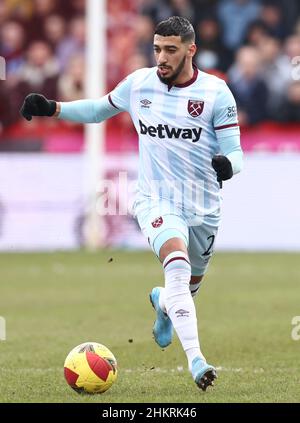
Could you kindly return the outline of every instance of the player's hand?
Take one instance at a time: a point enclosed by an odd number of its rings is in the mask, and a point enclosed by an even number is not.
[[[212,159],[212,166],[216,172],[217,174],[217,178],[218,182],[219,182],[230,179],[233,175],[233,171],[232,166],[230,161],[226,156],[220,155],[214,155]]]
[[[56,111],[56,103],[54,100],[50,100],[46,99],[47,98],[40,94],[31,93],[26,97],[22,106],[20,110],[21,115],[30,122],[32,120],[32,116],[53,116]]]

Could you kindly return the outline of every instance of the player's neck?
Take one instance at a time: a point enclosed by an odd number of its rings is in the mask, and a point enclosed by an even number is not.
[[[192,62],[188,67],[187,65],[187,69],[184,68],[178,77],[173,83],[172,85],[183,85],[190,81],[193,78],[195,70],[192,64]]]

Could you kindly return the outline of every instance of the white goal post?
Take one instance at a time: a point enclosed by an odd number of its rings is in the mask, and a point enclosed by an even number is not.
[[[105,126],[103,122],[102,124],[89,124],[85,125],[85,147],[84,156],[85,162],[84,166],[85,172],[84,187],[86,206],[86,217],[84,229],[85,246],[90,249],[97,249],[103,245],[104,227],[103,218],[98,214],[96,209],[97,191],[97,186],[104,177],[104,136]],[[85,98],[99,98],[105,94],[106,78],[106,36],[107,0],[86,0],[86,34],[85,87]]]

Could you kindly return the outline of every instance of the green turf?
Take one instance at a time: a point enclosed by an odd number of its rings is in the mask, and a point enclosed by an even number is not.
[[[6,317],[7,339],[0,342],[0,402],[277,402],[300,402],[300,342],[291,339],[292,317],[300,314],[300,262],[298,254],[215,254],[205,282],[196,300],[202,349],[209,362],[220,368],[216,386],[205,393],[198,390],[186,368],[186,359],[177,338],[165,351],[160,350],[153,341],[151,332],[154,314],[148,300],[148,294],[153,286],[162,282],[161,266],[150,252],[135,252],[104,251],[100,253],[0,254],[0,315]],[[63,363],[68,352],[75,346],[86,341],[101,342],[110,348],[118,360],[119,374],[116,384],[103,395],[80,396],[68,387],[63,376]]]

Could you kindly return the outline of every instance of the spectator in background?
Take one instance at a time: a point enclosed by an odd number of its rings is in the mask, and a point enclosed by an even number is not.
[[[257,50],[251,46],[247,46],[241,48],[237,53],[236,61],[232,68],[229,71],[229,85],[235,97],[239,113],[239,121],[241,125],[251,125],[265,120],[267,116],[267,104],[268,94],[266,85],[261,76],[261,58]]]
[[[43,41],[35,41],[30,46],[27,52],[27,59],[19,74],[19,81],[14,94],[14,109],[18,110],[24,96],[31,92],[40,92],[48,98],[53,98],[57,96],[56,88],[58,79],[59,69],[58,63],[51,50],[50,46]]]
[[[86,4],[86,0],[70,0],[66,1],[63,1],[59,2],[59,11],[63,18],[67,20],[67,19],[71,19],[75,17],[80,15],[83,16],[85,15]]]
[[[0,1],[0,27],[5,23],[10,16],[8,8],[6,4],[2,1]]]
[[[57,46],[57,56],[60,66],[60,68],[64,70],[69,62],[70,58],[75,55],[80,54],[84,55],[85,51],[85,43],[86,31],[85,20],[83,16],[77,16],[72,19],[69,25],[69,33],[65,39],[60,42]]]
[[[265,39],[265,38],[269,36],[269,33],[265,23],[260,20],[255,21],[249,25],[245,38],[244,44],[248,45],[252,45],[254,47],[258,47]]]
[[[220,0],[193,0],[193,4],[195,11],[195,24],[199,23],[202,20],[208,18],[213,18],[217,19],[217,7],[216,7],[219,1]]]
[[[288,34],[290,34],[291,33],[293,28],[296,24],[297,19],[299,18],[300,12],[300,4],[299,0],[290,0],[286,1],[280,0],[276,0],[276,4],[278,2],[281,7],[283,14],[284,22],[285,26],[288,30]]]
[[[65,39],[66,33],[66,24],[62,16],[58,15],[59,14],[56,14],[48,16],[44,22],[44,28],[45,40],[48,41],[54,51],[57,56],[58,54],[58,50],[60,45],[63,41]]]
[[[232,50],[235,50],[240,47],[244,39],[250,24],[258,18],[261,9],[259,0],[220,0],[217,7],[217,14],[223,29],[223,40],[226,47]]]
[[[231,51],[226,48],[221,41],[219,24],[215,19],[211,17],[204,18],[197,26],[196,31],[197,43],[198,49],[195,61],[198,67],[204,71],[209,72],[217,70],[222,72],[226,72],[232,62],[233,59]]]
[[[291,83],[283,100],[279,115],[279,120],[286,122],[295,122],[300,123],[300,81],[295,81]]]
[[[263,5],[261,12],[261,17],[262,21],[265,25],[270,35],[276,38],[283,39],[287,35],[287,31],[284,23],[282,11],[280,7],[274,2],[269,2]]]
[[[146,66],[155,66],[154,60],[153,49],[153,35],[154,27],[153,22],[150,17],[143,15],[137,16],[135,25],[134,27],[137,46],[137,51],[141,54],[145,56]]]
[[[297,35],[292,35],[285,40],[284,47],[284,53],[286,54],[287,58],[289,61],[290,62],[296,57],[300,56],[300,35],[295,34]]]
[[[84,58],[80,53],[71,57],[64,73],[59,77],[58,82],[58,96],[61,101],[70,101],[79,100],[84,98]]]
[[[111,35],[116,32],[123,29],[130,29],[134,28],[136,16],[137,18],[136,12],[133,6],[137,2],[130,0],[116,0],[107,2],[107,12],[108,10],[107,17],[108,19],[107,24],[108,34]]]
[[[291,81],[291,64],[289,59],[282,54],[282,47],[281,42],[277,39],[269,36],[264,38],[258,45],[258,50],[260,54],[262,62],[262,77],[268,89],[268,114],[271,119],[278,120],[279,109],[281,101]]]
[[[162,0],[158,2],[154,0],[141,0],[139,8],[138,13],[149,16],[152,20],[154,24],[169,17],[173,15],[178,15],[183,16],[194,22],[196,21],[196,11],[197,7],[195,4],[195,0]]]
[[[23,65],[24,61],[25,33],[22,25],[15,21],[8,21],[1,25],[0,34],[0,55],[4,57],[6,61],[6,66],[7,74],[8,78],[9,78],[17,73]]]
[[[159,22],[171,16],[171,11],[169,5],[169,1],[167,0],[162,0],[158,2],[154,0],[141,0],[141,3],[138,9],[139,14],[148,16],[151,18],[155,25]]]
[[[300,36],[300,19],[298,19],[295,26],[295,35],[296,35]]]
[[[135,33],[133,29],[123,28],[110,37],[109,41],[108,50],[109,51],[113,52],[113,54],[107,54],[107,70],[108,68],[107,77],[108,91],[109,91],[128,74],[125,74],[126,64],[130,57],[136,53],[136,42]]]
[[[194,8],[191,0],[169,0],[170,13],[169,16],[181,16],[186,18],[193,22],[195,21],[195,8]]]
[[[28,20],[26,31],[30,36],[30,40],[34,41],[36,40],[40,40],[45,38],[44,30],[45,22],[49,15],[57,13],[57,0],[33,0],[34,10],[32,17],[29,22]]]
[[[31,0],[5,0],[1,2],[6,5],[9,15],[22,21],[26,21],[31,18],[33,11],[33,1]]]

